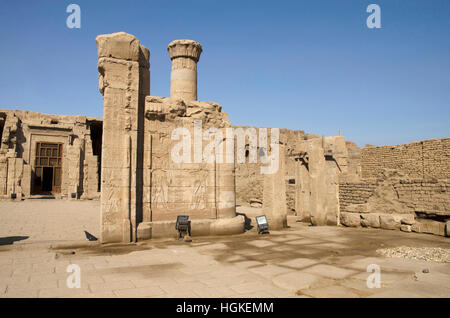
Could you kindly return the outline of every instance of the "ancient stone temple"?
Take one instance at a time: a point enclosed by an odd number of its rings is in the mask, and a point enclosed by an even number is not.
[[[247,220],[235,211],[237,206],[262,208],[256,213],[266,214],[271,230],[285,229],[289,215],[313,225],[339,225],[357,227],[361,226],[450,236],[450,138],[427,140],[404,145],[360,148],[342,136],[320,136],[297,130],[233,126],[221,105],[215,102],[198,101],[197,68],[203,49],[200,43],[190,40],[174,40],[168,46],[168,56],[172,62],[170,97],[151,96],[150,91],[150,51],[132,35],[122,32],[97,36],[99,88],[104,100],[103,119],[80,116],[47,115],[28,111],[0,110],[0,200],[23,200],[37,195],[68,199],[101,199],[101,242],[133,242],[138,240],[176,235],[175,224],[178,215],[187,215],[191,219],[191,235],[242,234]]]
[[[0,199],[7,199],[20,200],[35,195],[51,195],[58,198],[79,199],[95,199],[100,197],[100,173],[102,130],[102,120],[83,116],[71,116],[49,115],[28,111],[22,111],[0,110]]]
[[[202,49],[198,42],[187,40],[181,40],[170,43],[168,49],[172,60],[171,97],[150,96],[149,51],[134,36],[124,33],[97,36],[98,55],[99,87],[104,99],[104,111],[102,157],[102,190],[101,205],[103,242],[130,241],[175,233],[175,222],[178,215],[188,215],[192,221],[192,235],[210,234],[239,233],[244,231],[244,219],[235,215],[235,161],[225,162],[218,152],[207,149],[203,141],[215,136],[230,125],[227,115],[218,103],[197,101],[197,66]],[[216,144],[226,143],[226,139],[219,139]]]

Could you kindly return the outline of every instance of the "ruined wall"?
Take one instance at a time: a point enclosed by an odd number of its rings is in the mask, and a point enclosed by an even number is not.
[[[358,182],[340,184],[340,196],[341,224],[356,227],[361,226],[388,229],[400,229],[407,232],[418,232],[429,233],[444,236],[446,222],[450,221],[450,195],[449,190],[450,182],[445,180],[405,179],[398,179],[386,186],[384,181],[367,180]]]
[[[378,178],[383,169],[395,169],[412,178],[425,178],[450,179],[450,138],[445,138],[441,139],[433,139],[395,146],[380,146],[382,147],[367,146],[361,149],[361,169],[363,178]]]
[[[253,164],[248,163],[244,164],[236,165],[236,200],[238,205],[246,206],[250,205],[251,200],[255,199],[262,202],[263,192],[263,176],[260,172],[259,164]]]
[[[149,50],[140,44],[139,40],[131,34],[121,32],[97,36],[96,40],[98,51],[99,88],[104,100],[103,144],[102,149],[101,242],[127,242],[156,237],[176,235],[175,225],[178,215],[189,215],[192,235],[213,235],[242,233],[244,229],[244,218],[235,214],[235,177],[234,158],[227,159],[221,147],[229,142],[224,131],[229,125],[228,116],[217,103],[196,101],[197,79],[196,65],[202,49],[199,43],[191,40],[177,40],[170,43],[168,49],[173,64],[171,80],[171,98],[150,96]]]
[[[174,221],[178,215],[189,215],[191,219],[208,219],[229,218],[235,216],[235,175],[234,161],[227,163],[225,155],[227,140],[225,128],[230,126],[227,115],[219,104],[210,102],[191,101],[152,96],[147,96],[145,109],[144,168],[144,191],[143,195],[144,207],[144,221]]]
[[[361,177],[341,176],[339,187],[339,201],[341,213],[341,224],[348,226],[380,227],[386,229],[399,229],[409,232],[420,232],[444,235],[446,222],[450,221],[450,194],[449,190],[450,160],[450,138],[421,141],[403,145],[378,147],[368,146],[361,150]]]
[[[297,164],[296,168],[298,184],[296,188],[296,214],[301,220],[310,222],[314,225],[335,225],[339,224],[340,209],[339,208],[339,177],[343,174],[348,174],[348,153],[345,138],[341,136],[320,137],[311,135],[302,142],[299,153],[295,157]]]
[[[348,156],[347,161],[348,169],[347,176],[352,176],[361,177],[361,150],[355,143],[350,141],[346,141],[346,145]]]
[[[340,174],[345,174],[354,178],[360,173],[360,150],[354,143],[346,142],[344,137],[340,136],[330,137],[323,137],[298,131],[280,129],[280,142],[283,146],[284,166],[284,184],[286,203],[286,209],[288,213],[294,213],[302,220],[318,225],[339,223],[339,192],[338,187]],[[237,203],[241,205],[248,205],[253,201],[262,201],[264,206],[264,186],[265,178],[260,172],[260,163],[251,163],[247,161],[236,166],[236,187]],[[242,127],[247,129],[252,127]]]
[[[397,195],[399,200],[405,203],[412,208],[414,212],[432,215],[450,215],[450,181],[446,180],[424,179],[410,179],[408,180],[399,180],[394,183],[393,188]],[[354,204],[363,204],[367,203],[369,198],[373,195],[380,182],[376,180],[364,180],[352,183],[348,182],[340,183],[340,207],[342,212],[352,212],[353,210],[347,208]],[[377,211],[381,213],[385,211]]]
[[[378,184],[376,180],[363,180],[355,182],[348,182],[344,181],[340,182],[339,187],[339,199],[341,212],[350,212],[345,208],[352,204],[362,204],[366,203],[368,199],[372,196]]]
[[[261,162],[250,163],[247,156],[245,163],[236,165],[236,200],[238,205],[248,206],[252,200],[263,201],[263,189],[264,177],[261,173]],[[295,211],[295,161],[291,155],[299,149],[301,141],[304,139],[304,131],[298,130],[280,129],[280,143],[283,145],[285,169],[286,197],[287,210],[292,212]],[[233,126],[233,128],[241,128],[245,130],[249,128],[255,129],[258,135],[258,128],[246,126]],[[249,140],[246,138],[246,147],[249,148]],[[270,128],[267,133],[270,139]],[[259,153],[260,149],[258,146],[256,152]]]
[[[55,197],[75,199],[82,197],[86,199],[93,199],[98,198],[100,194],[98,187],[98,167],[97,156],[93,155],[93,150],[89,127],[91,121],[101,121],[83,116],[73,116],[51,115],[28,111],[10,110],[0,110],[2,121],[1,127],[0,162],[0,197],[4,199],[15,199],[20,200],[27,197],[36,192],[34,184],[36,161],[36,144],[42,142],[62,144],[62,161],[60,165],[62,170],[60,190],[54,193]]]

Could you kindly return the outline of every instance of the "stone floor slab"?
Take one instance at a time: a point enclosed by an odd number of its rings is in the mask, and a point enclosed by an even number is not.
[[[303,272],[292,272],[287,274],[279,275],[273,279],[273,283],[277,286],[281,288],[289,291],[295,293],[300,290],[306,289],[311,287],[312,285],[320,280],[320,277],[315,275]]]
[[[306,269],[303,271],[310,273],[330,278],[337,279],[342,279],[356,273],[354,270],[351,270],[338,267],[330,265],[323,264],[320,264],[313,266]]]

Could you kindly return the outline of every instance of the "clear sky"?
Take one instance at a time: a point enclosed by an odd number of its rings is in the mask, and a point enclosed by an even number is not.
[[[198,100],[219,102],[228,113],[232,124],[299,129],[321,135],[337,135],[340,128],[343,135],[360,146],[405,143],[413,141],[450,136],[450,0],[369,0],[238,1],[188,0],[155,1],[51,0],[41,1],[1,0],[0,8],[0,108],[32,110],[46,113],[73,114],[102,117],[102,99],[98,89],[97,57],[95,39],[98,34],[124,31],[135,35],[151,52],[151,95],[169,96],[171,63],[167,51],[167,44],[175,39],[186,38],[202,43],[203,51],[198,67]],[[381,7],[381,29],[370,29],[366,27],[367,7],[372,2]],[[66,8],[71,2],[81,6],[81,29],[68,29]]]

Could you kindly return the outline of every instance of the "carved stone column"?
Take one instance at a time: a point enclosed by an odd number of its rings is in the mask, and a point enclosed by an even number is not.
[[[150,94],[149,50],[140,44],[139,40],[132,35],[122,32],[104,35],[96,37],[98,52],[99,88],[104,100],[104,115],[103,128],[101,188],[101,242],[128,242],[136,240],[136,233],[137,223],[141,222],[142,216],[142,167],[143,145],[143,132],[145,97]]]

